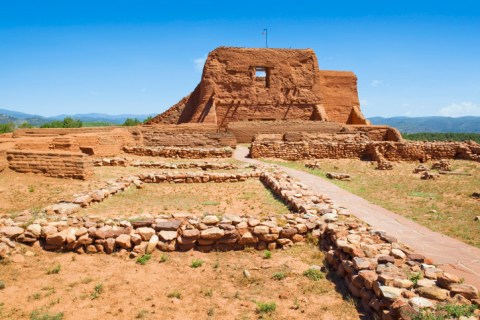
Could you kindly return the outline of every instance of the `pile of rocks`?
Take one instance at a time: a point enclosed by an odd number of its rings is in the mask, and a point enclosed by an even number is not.
[[[426,171],[430,171],[429,170],[425,165],[421,164],[419,165],[414,169],[413,173],[421,173]]]
[[[332,179],[344,181],[351,181],[351,175],[349,174],[343,173],[339,173],[329,172],[325,174],[328,179]]]
[[[124,152],[142,156],[152,156],[170,158],[187,158],[191,159],[210,158],[227,158],[231,157],[233,153],[233,149],[229,147],[215,148],[200,148],[178,147],[155,147],[133,146],[124,146]]]
[[[306,162],[305,165],[306,168],[315,169],[320,169],[320,163],[317,161],[313,161],[309,162]]]
[[[445,159],[440,159],[442,160],[433,163],[432,165],[432,169],[435,169],[443,171],[452,171],[451,165],[449,161]]]
[[[393,164],[390,162],[384,159],[377,161],[377,163],[376,170],[393,170]]]
[[[96,166],[121,166],[125,167],[129,165],[131,161],[130,160],[126,158],[115,157],[113,158],[106,158],[96,159],[93,161],[93,165]]]
[[[420,178],[423,180],[435,180],[441,177],[440,176],[440,175],[435,173],[431,173],[430,171],[424,171],[421,176]]]

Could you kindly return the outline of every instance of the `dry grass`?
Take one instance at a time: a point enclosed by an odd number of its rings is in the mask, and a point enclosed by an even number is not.
[[[337,185],[378,205],[409,218],[433,230],[453,237],[480,248],[480,222],[473,219],[480,214],[480,201],[470,198],[471,193],[480,191],[480,163],[469,161],[455,160],[451,161],[454,170],[473,174],[470,176],[441,175],[440,179],[426,181],[420,179],[420,175],[411,173],[419,163],[409,162],[394,163],[394,170],[388,171],[375,170],[375,164],[358,160],[340,159],[342,160],[318,160],[321,169],[306,169],[303,162],[292,162],[276,161],[274,162],[292,168],[305,171],[324,178],[326,172],[345,172],[353,175],[352,181],[344,181],[328,180]],[[428,167],[432,166],[430,162],[425,164]]]
[[[160,263],[162,252],[155,252],[145,265],[141,265],[132,260],[126,261],[118,257],[100,254],[91,255],[60,254],[40,251],[35,257],[29,257],[21,268],[14,264],[0,265],[1,278],[6,284],[6,288],[0,291],[0,300],[3,304],[0,319],[27,319],[36,310],[52,315],[64,313],[64,319],[132,319],[136,318],[153,319],[258,319],[257,303],[275,302],[276,310],[271,314],[265,314],[263,319],[359,319],[360,315],[353,302],[336,291],[334,284],[327,280],[313,281],[302,275],[312,263],[322,266],[322,256],[316,247],[304,244],[285,251],[274,251],[271,259],[266,262],[258,251],[200,253],[193,251],[182,253],[168,253],[168,261]],[[45,265],[62,264],[62,272],[45,277]],[[189,266],[194,258],[205,261],[200,268],[193,269]],[[274,273],[285,272],[286,278],[279,280],[271,279]],[[247,278],[242,274],[245,269],[250,270],[251,277]]]
[[[93,205],[80,211],[78,215],[127,216],[145,213],[163,214],[181,212],[185,212],[198,215],[211,214],[247,214],[261,217],[289,213],[288,208],[274,197],[272,193],[268,190],[257,179],[250,179],[244,182],[228,183],[178,184],[163,183],[159,184],[145,184],[143,189],[137,189],[133,187],[122,193],[109,198],[101,203]]]

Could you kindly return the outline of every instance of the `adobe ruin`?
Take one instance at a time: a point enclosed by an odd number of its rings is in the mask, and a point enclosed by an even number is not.
[[[208,54],[201,80],[193,92],[163,113],[152,119],[148,124],[208,123],[225,129],[229,123],[243,121],[264,121],[297,120],[328,121],[341,124],[370,125],[361,112],[357,89],[357,78],[353,72],[320,70],[314,50],[308,49],[235,48],[231,47],[219,47]]]

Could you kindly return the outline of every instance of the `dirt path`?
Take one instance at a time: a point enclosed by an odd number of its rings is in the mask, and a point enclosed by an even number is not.
[[[389,234],[395,236],[399,241],[408,245],[417,252],[431,258],[446,271],[454,273],[464,278],[466,283],[474,285],[480,289],[480,249],[474,247],[452,238],[433,231],[410,220],[383,208],[371,203],[364,199],[338,187],[332,183],[321,178],[299,170],[282,167],[284,171],[303,182],[316,192],[327,195],[337,203],[350,209],[352,214],[366,222],[376,229],[384,230]],[[245,146],[237,146],[234,155],[234,159],[252,163],[261,163],[261,161],[247,158],[248,150]]]

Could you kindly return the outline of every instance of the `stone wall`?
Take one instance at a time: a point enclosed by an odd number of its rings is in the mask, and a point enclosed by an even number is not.
[[[85,179],[92,174],[93,174],[91,161],[82,153],[51,151],[36,151],[14,150],[7,151],[7,159],[9,162],[9,168],[17,172],[24,173],[37,173],[52,177],[63,178]]]
[[[233,149],[229,147],[217,148],[211,148],[169,147],[150,147],[136,146],[130,147],[126,146],[123,150],[127,153],[133,154],[141,156],[149,156],[169,158],[188,158],[192,159],[211,158],[227,158],[231,157],[233,153]]]
[[[389,161],[425,161],[433,159],[462,159],[480,161],[480,145],[474,142],[409,142],[371,141],[364,139],[362,135],[344,135],[345,139],[341,139],[341,135],[334,135],[331,139],[327,139],[328,135],[306,138],[309,135],[303,135],[299,141],[286,141],[289,135],[279,136],[258,135],[253,143],[250,151],[252,158],[276,158],[288,160],[318,159],[327,158],[333,159],[350,158],[355,158],[367,160],[376,160],[379,154]]]
[[[146,168],[167,169],[199,169],[207,171],[208,170],[231,170],[251,168],[256,168],[256,166],[252,164],[241,165],[237,165],[233,163],[219,162],[176,162],[154,161],[144,161],[125,158],[115,157],[117,158],[103,158],[94,160],[94,166],[122,166],[124,167],[129,166]]]
[[[168,125],[146,126],[132,128],[131,130],[135,140],[140,144],[150,147],[170,146],[181,147],[223,147],[227,146],[235,149],[237,141],[234,135],[230,133],[218,132],[218,128],[215,126],[204,124],[184,124],[180,125]]]

